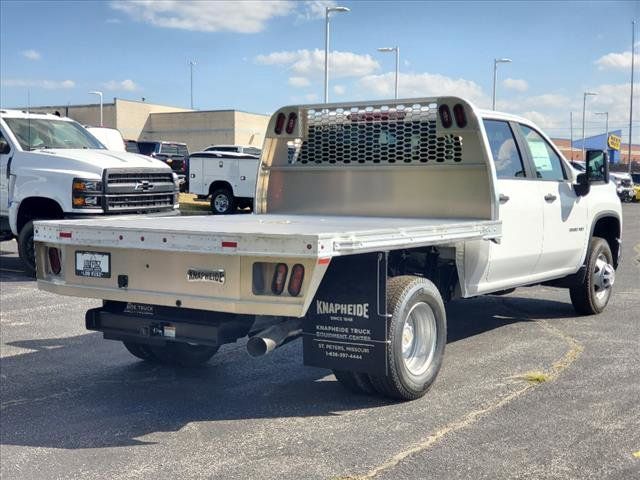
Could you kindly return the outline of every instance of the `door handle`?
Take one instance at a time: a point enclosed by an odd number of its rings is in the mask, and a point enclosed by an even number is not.
[[[502,205],[510,200],[510,197],[506,195],[502,194],[500,194],[499,197],[499,201]]]
[[[557,198],[558,197],[552,194],[548,194],[543,198],[548,202],[552,202],[556,200]]]

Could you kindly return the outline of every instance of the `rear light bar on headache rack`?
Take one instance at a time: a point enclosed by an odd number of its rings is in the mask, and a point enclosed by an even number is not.
[[[274,130],[277,135],[281,134],[284,128],[284,125],[286,120],[286,116],[284,113],[280,112],[277,117],[275,126]]]
[[[464,128],[467,124],[466,113],[465,115],[464,107],[460,104],[456,104],[453,108],[453,113],[456,123],[459,128]]]
[[[442,126],[445,128],[450,128],[452,125],[452,119],[451,112],[448,105],[444,104],[441,104],[438,109]]]

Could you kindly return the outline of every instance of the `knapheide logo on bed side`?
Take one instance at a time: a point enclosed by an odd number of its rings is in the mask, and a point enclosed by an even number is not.
[[[347,304],[328,302],[320,300],[317,300],[316,305],[316,314],[323,314],[348,315],[362,317],[369,320],[369,303],[357,304]]]

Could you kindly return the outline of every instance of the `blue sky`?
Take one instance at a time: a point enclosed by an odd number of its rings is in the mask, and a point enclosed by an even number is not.
[[[194,102],[197,109],[233,108],[266,114],[285,104],[321,102],[323,89],[324,7],[337,2],[220,2],[153,2],[23,2],[1,1],[0,12],[0,104],[5,107],[26,105],[28,90],[32,105],[93,103],[97,97],[86,94],[90,90],[103,90],[107,100],[116,97],[189,107],[189,59],[194,59]],[[332,68],[330,101],[341,101],[392,98],[394,55],[378,53],[376,47],[399,45],[401,57],[400,97],[451,94],[463,95],[482,107],[490,107],[493,57],[510,57],[514,63],[499,65],[498,109],[528,116],[554,136],[569,136],[569,112],[574,111],[574,135],[580,135],[583,90],[592,90],[600,95],[589,99],[589,112],[609,111],[610,129],[622,129],[626,142],[628,129],[632,18],[640,20],[640,1],[604,2],[389,2],[343,1],[352,12],[333,16],[331,32]],[[604,132],[604,119],[590,113],[586,119],[589,134]],[[634,140],[640,133],[640,99],[636,73]]]

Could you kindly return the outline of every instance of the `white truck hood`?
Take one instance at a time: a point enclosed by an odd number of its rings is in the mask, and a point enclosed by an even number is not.
[[[77,168],[82,169],[81,164],[88,166],[87,170],[95,171],[100,174],[104,168],[126,168],[130,167],[147,168],[165,168],[170,170],[169,166],[163,162],[147,156],[125,152],[118,152],[109,150],[93,149],[47,149],[38,151],[26,152],[30,155],[37,156],[40,160],[44,157],[55,157],[55,167],[66,168],[65,163],[75,163],[75,166],[67,165],[73,169]]]

